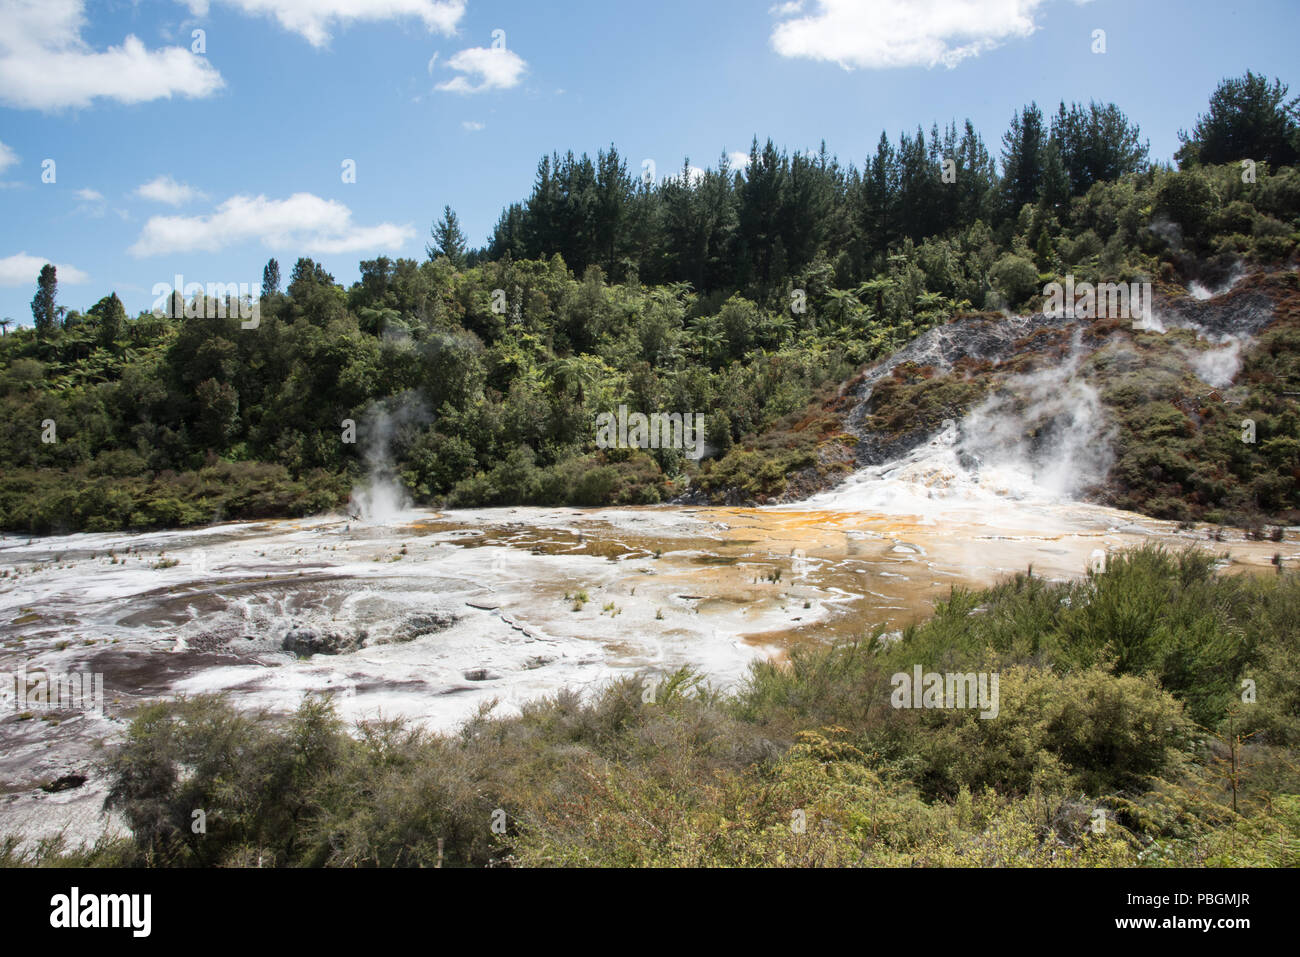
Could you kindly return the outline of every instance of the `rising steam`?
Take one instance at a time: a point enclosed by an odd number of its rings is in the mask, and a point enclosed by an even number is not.
[[[352,518],[371,524],[390,524],[399,520],[412,507],[409,495],[399,480],[393,458],[393,447],[403,433],[417,429],[428,423],[431,417],[423,400],[417,393],[409,391],[372,404],[365,413],[359,428],[363,454],[368,470],[366,483],[353,489],[348,510]]]
[[[1075,349],[1067,362],[1008,379],[997,392],[972,411],[961,425],[957,451],[964,467],[979,483],[1013,497],[1055,501],[1074,500],[1089,487],[1102,483],[1113,462],[1110,430],[1098,390],[1079,373],[1082,357],[1076,337]]]

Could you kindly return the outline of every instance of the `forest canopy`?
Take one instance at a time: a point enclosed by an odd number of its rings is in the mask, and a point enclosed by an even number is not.
[[[320,263],[299,257],[282,292],[281,263],[266,263],[256,326],[241,323],[237,310],[195,299],[131,318],[113,291],[82,312],[59,305],[56,267],[43,268],[32,301],[33,324],[0,337],[0,405],[11,426],[1,438],[0,527],[30,532],[190,525],[231,518],[295,515],[337,507],[368,468],[382,418],[391,424],[383,442],[402,483],[418,503],[459,505],[656,503],[685,494],[752,502],[781,491],[791,473],[842,468],[843,429],[827,411],[842,382],[931,327],[963,314],[1032,308],[1041,286],[1069,273],[1082,280],[1182,284],[1225,277],[1239,263],[1293,262],[1300,234],[1299,115],[1285,85],[1250,75],[1221,84],[1179,151],[1180,170],[1152,160],[1139,126],[1113,104],[1028,105],[1014,114],[995,155],[969,121],[881,138],[863,169],[842,165],[827,149],[788,151],[755,139],[745,169],[691,167],[653,184],[636,178],[616,148],[542,158],[530,197],[505,209],[487,247],[471,250],[450,204],[432,227],[426,260],[379,257],[361,263],[359,281],[344,289]],[[709,449],[698,465],[673,449],[597,450],[593,421],[620,406],[706,415]],[[1294,479],[1280,463],[1258,489],[1243,475],[1211,490],[1208,508],[1298,508]]]

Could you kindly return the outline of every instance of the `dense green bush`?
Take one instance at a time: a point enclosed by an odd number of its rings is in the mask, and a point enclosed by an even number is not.
[[[1016,307],[1022,305],[1039,290],[1038,271],[1033,262],[1013,254],[1006,254],[995,263],[990,273],[990,282],[993,289],[1000,293],[1007,306]]]

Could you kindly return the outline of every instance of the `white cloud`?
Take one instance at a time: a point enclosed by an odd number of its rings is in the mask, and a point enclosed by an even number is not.
[[[96,51],[80,38],[86,22],[82,0],[0,0],[0,104],[23,109],[53,110],[88,106],[97,97],[125,103],[140,103],[174,96],[205,97],[224,86],[223,78],[203,57],[194,55],[188,48],[170,47],[150,50],[135,36],[127,35],[121,45]]]
[[[477,132],[485,129],[485,124],[478,121],[464,121],[462,124],[463,129],[470,132]]]
[[[403,18],[419,18],[430,31],[452,35],[465,12],[467,0],[215,0],[240,9],[244,14],[272,16],[287,30],[299,34],[315,47],[325,47],[331,38],[330,30],[335,24],[345,26],[356,21],[382,21]],[[206,16],[210,5],[210,0],[183,0],[195,16]]]
[[[461,75],[436,86],[441,91],[471,94],[497,89],[509,89],[518,86],[527,70],[527,63],[513,51],[505,48],[480,48],[463,49],[447,60],[446,67],[460,71]]]
[[[11,287],[31,285],[35,287],[41,268],[52,260],[28,255],[24,252],[16,254],[0,260],[0,286]],[[89,281],[88,274],[72,266],[64,264],[56,264],[58,282],[73,285],[83,284]]]
[[[415,236],[415,229],[409,225],[383,223],[370,227],[349,226],[346,231],[338,235],[319,235],[309,239],[305,247],[307,252],[321,254],[340,254],[381,249],[396,251]]]
[[[284,200],[273,200],[263,196],[236,196],[226,200],[209,216],[154,216],[147,221],[138,240],[128,251],[138,257],[196,251],[213,252],[235,244],[257,239],[271,249],[295,249],[308,253],[331,254],[385,249],[397,251],[416,235],[413,226],[387,223],[366,227],[355,226],[349,208],[336,200],[326,200],[309,193],[297,193]]]
[[[749,166],[750,162],[750,153],[746,151],[736,151],[728,154],[730,165],[732,171],[743,170]]]
[[[200,199],[205,199],[206,195],[187,184],[180,183],[169,175],[160,175],[153,180],[140,186],[135,192],[140,197],[173,206],[179,206]]]
[[[910,0],[905,4],[894,0],[814,0],[816,11],[804,13],[802,4],[785,4],[772,10],[781,21],[770,36],[773,47],[781,56],[834,62],[845,68],[883,69],[914,66],[933,67],[940,64],[952,68],[965,59],[976,56],[1011,39],[1029,37],[1037,28],[1033,15],[1049,0]]]
[[[12,149],[2,142],[0,142],[0,175],[10,166],[19,162],[19,157]]]
[[[81,201],[76,208],[75,212],[94,218],[100,218],[104,216],[108,208],[102,193],[90,188],[82,188],[74,191],[73,195]]]

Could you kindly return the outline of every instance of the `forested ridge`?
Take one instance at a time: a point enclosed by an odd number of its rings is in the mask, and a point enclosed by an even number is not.
[[[1112,103],[1018,110],[995,150],[966,122],[882,138],[864,169],[841,165],[826,149],[790,152],[755,140],[746,169],[691,167],[651,185],[615,149],[543,158],[531,196],[506,208],[486,248],[470,250],[450,207],[434,227],[426,261],[380,258],[361,263],[361,280],[345,290],[316,262],[298,259],[282,292],[279,262],[267,263],[256,327],[243,329],[239,315],[211,318],[207,302],[175,303],[170,314],[129,317],[115,293],[80,311],[59,306],[56,269],[43,270],[33,303],[34,325],[0,337],[0,410],[9,424],[1,439],[0,527],[32,533],[187,525],[237,518],[290,516],[338,507],[379,455],[387,455],[417,503],[459,505],[656,503],[684,495],[757,502],[785,493],[792,474],[827,483],[852,466],[836,402],[842,382],[936,324],[979,312],[1038,308],[1043,285],[1070,274],[1080,281],[1155,282],[1163,295],[1182,296],[1193,280],[1216,286],[1243,265],[1267,275],[1286,315],[1300,233],[1300,121],[1285,84],[1251,74],[1222,83],[1184,138],[1177,169],[1151,160],[1139,127]],[[1287,320],[1244,360],[1245,408],[1255,414],[1268,455],[1221,467],[1200,415],[1171,420],[1178,396],[1157,396],[1150,416],[1124,416],[1127,445],[1115,494],[1120,503],[1167,517],[1283,517],[1300,508],[1294,459],[1297,325]],[[710,449],[698,465],[675,450],[596,450],[594,418],[622,404],[638,410],[705,413]],[[951,388],[930,411],[956,415],[970,398]],[[346,442],[348,420],[356,423],[357,443]]]

